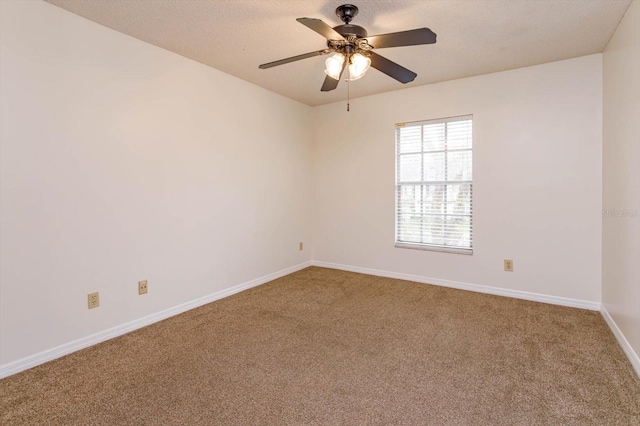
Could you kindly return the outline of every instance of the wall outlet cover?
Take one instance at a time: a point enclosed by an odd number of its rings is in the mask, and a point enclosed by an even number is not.
[[[99,307],[99,292],[88,293],[88,308],[91,309]]]
[[[505,259],[504,262],[504,270],[509,272],[513,272],[513,260],[507,259]]]
[[[148,285],[147,280],[143,280],[138,282],[138,287],[139,295],[142,295],[147,293],[148,291]]]

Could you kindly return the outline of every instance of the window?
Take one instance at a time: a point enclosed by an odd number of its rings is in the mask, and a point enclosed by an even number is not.
[[[417,248],[472,254],[472,116],[464,116],[402,124],[396,125],[396,247]]]

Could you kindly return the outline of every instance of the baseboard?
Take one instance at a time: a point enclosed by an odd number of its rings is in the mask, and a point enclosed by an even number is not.
[[[260,285],[308,267],[312,265],[311,260],[297,265],[214,293],[161,311],[127,323],[102,331],[15,361],[4,365],[0,366],[0,379],[17,373],[99,343],[122,335],[198,307]]]
[[[640,357],[635,352],[613,319],[608,312],[606,308],[603,303],[600,311],[603,318],[610,328],[616,338],[622,349],[628,358],[632,365],[639,378],[640,376]]]
[[[601,304],[597,302],[586,301],[577,299],[573,299],[547,295],[474,284],[445,280],[415,275],[351,266],[319,261],[312,261],[313,266],[342,270],[370,275],[385,277],[441,286],[446,287],[514,298],[578,308],[597,311],[600,310]]]

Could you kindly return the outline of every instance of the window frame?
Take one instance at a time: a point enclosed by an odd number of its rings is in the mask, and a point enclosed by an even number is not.
[[[473,114],[462,115],[400,123],[396,123],[395,128],[395,197],[394,206],[395,208],[394,247],[399,248],[423,250],[468,255],[473,255],[474,248],[473,233],[473,188],[474,184],[473,175],[474,163],[473,165],[474,137]],[[447,187],[448,185],[463,182],[469,182],[469,248],[461,247],[423,243],[417,242],[399,241],[400,209],[400,193],[403,184],[400,181],[400,157],[401,159],[399,129],[401,128],[415,126],[422,126],[426,124],[434,124],[455,122],[471,120],[471,145],[469,149],[471,156],[471,178],[467,181],[451,181],[451,183],[441,183],[448,181],[433,181],[423,180],[412,182],[415,186],[419,182],[420,186],[437,182]],[[449,139],[445,137],[443,150],[445,159],[443,164],[446,168]],[[424,146],[424,138],[421,136],[421,148],[419,153],[425,155]],[[467,149],[463,149],[460,151],[467,151]]]

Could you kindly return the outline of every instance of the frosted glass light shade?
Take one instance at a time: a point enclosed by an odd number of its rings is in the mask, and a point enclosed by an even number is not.
[[[337,53],[326,60],[326,66],[325,73],[334,79],[339,80],[345,59],[345,55],[341,53]]]
[[[366,71],[369,69],[371,62],[370,58],[360,53],[356,53],[351,56],[349,66],[349,70],[350,80],[356,80],[360,78],[365,75]]]

